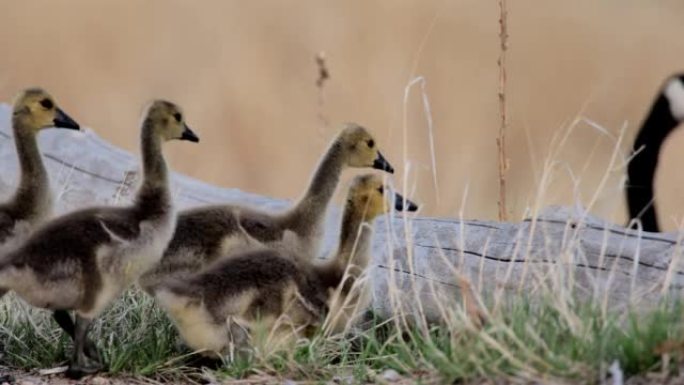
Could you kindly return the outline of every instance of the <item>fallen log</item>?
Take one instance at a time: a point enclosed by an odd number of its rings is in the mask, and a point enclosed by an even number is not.
[[[608,223],[590,215],[580,208],[551,207],[520,223],[507,223],[488,221],[394,216],[378,220],[373,247],[373,260],[368,276],[374,298],[372,307],[380,316],[390,316],[400,309],[412,313],[421,312],[430,320],[440,319],[450,304],[460,305],[474,293],[498,302],[519,297],[528,298],[535,294],[574,299],[592,299],[611,306],[625,306],[636,303],[654,303],[664,295],[679,296],[684,288],[684,270],[679,263],[681,256],[680,240],[675,233],[662,234],[644,233]],[[40,147],[51,177],[51,183],[56,199],[56,214],[95,204],[116,204],[130,200],[138,174],[138,162],[135,156],[104,141],[89,129],[82,133],[49,130],[39,136]],[[178,209],[213,203],[242,203],[270,209],[287,208],[288,201],[260,196],[235,189],[217,187],[173,172],[172,184]],[[8,196],[18,181],[16,156],[10,125],[11,110],[8,105],[0,104],[0,196]],[[334,248],[339,228],[339,209],[334,207],[327,217],[324,251]]]

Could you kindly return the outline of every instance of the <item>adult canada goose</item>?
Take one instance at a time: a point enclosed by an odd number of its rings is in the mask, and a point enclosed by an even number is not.
[[[143,178],[133,204],[127,207],[97,207],[76,211],[50,221],[39,228],[19,247],[0,259],[0,287],[13,290],[31,305],[53,310],[57,321],[64,330],[74,338],[74,352],[67,375],[75,377],[100,370],[102,366],[97,350],[87,336],[92,321],[131,283],[156,263],[173,233],[175,220],[169,188],[167,167],[161,152],[161,143],[174,139],[197,142],[198,138],[185,124],[180,108],[168,101],[155,101],[148,108],[142,124],[141,142]],[[76,310],[75,327],[67,311]]]
[[[47,172],[44,166],[38,147],[36,138],[39,132],[47,128],[53,127],[79,130],[79,125],[58,107],[53,97],[43,90],[38,88],[31,88],[23,91],[16,97],[13,105],[12,122],[14,137],[20,168],[20,182],[12,198],[0,205],[0,245],[7,244],[10,240],[26,236],[34,227],[47,219],[51,213],[52,207],[52,199]]]
[[[669,135],[684,119],[684,74],[675,74],[667,79],[651,108],[637,135],[633,145],[632,158],[628,166],[628,182],[626,188],[626,194],[630,219],[640,219],[644,231],[655,232],[660,231],[654,199],[654,179],[660,151],[663,144]],[[631,226],[636,229],[636,222]]]
[[[338,249],[329,261],[317,263],[293,257],[289,251],[266,249],[245,252],[230,258],[222,258],[202,271],[188,278],[166,280],[156,291],[157,300],[175,322],[183,338],[190,347],[197,350],[204,350],[207,354],[224,353],[228,347],[245,344],[249,334],[246,330],[258,328],[269,330],[278,322],[282,322],[278,335],[290,328],[299,329],[318,324],[327,311],[336,292],[339,297],[349,295],[352,284],[344,279],[347,268],[352,281],[369,263],[373,219],[387,211],[386,191],[380,177],[373,175],[362,175],[354,180],[348,194],[342,221],[342,227]],[[416,205],[396,194],[395,205],[396,210],[417,211]],[[332,303],[336,311],[340,311],[342,307]],[[283,322],[283,317],[289,318],[289,322]]]
[[[392,173],[393,169],[380,152],[376,141],[366,129],[354,123],[348,123],[333,141],[319,163],[305,193],[293,207],[283,212],[273,213],[261,210],[231,205],[218,205],[196,208],[179,213],[176,231],[159,265],[139,279],[142,288],[151,293],[158,284],[171,276],[178,277],[186,276],[198,271],[217,258],[254,242],[295,251],[297,256],[309,259],[318,253],[326,210],[338,183],[342,170],[347,167],[370,167]]]

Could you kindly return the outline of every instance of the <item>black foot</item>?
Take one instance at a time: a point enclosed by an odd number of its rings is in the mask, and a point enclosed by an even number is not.
[[[95,374],[103,369],[103,365],[94,361],[91,361],[86,364],[70,364],[70,365],[65,374],[68,378],[73,379],[79,379],[85,376]]]

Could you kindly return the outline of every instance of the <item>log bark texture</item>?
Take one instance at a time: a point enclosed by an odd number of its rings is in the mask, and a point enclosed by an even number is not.
[[[368,271],[368,280],[374,297],[372,306],[379,315],[390,316],[399,308],[411,312],[421,311],[430,319],[435,320],[444,316],[443,309],[463,304],[464,294],[470,291],[498,301],[538,294],[579,299],[597,299],[610,306],[654,303],[664,294],[680,296],[684,287],[684,268],[681,263],[681,243],[677,233],[661,234],[643,233],[608,223],[575,207],[551,207],[543,210],[533,218],[516,223],[439,218],[403,217],[394,216],[377,220],[372,265]],[[95,204],[120,204],[129,201],[134,192],[138,174],[138,157],[107,143],[90,130],[81,133],[62,130],[47,130],[39,135],[40,148],[51,177],[51,185],[56,198],[56,214]],[[211,203],[240,203],[276,210],[287,207],[287,200],[269,198],[231,188],[213,186],[174,172],[172,181],[178,210]],[[11,111],[8,105],[0,104],[0,198],[12,193],[18,179],[18,169],[10,122]],[[340,208],[332,207],[327,218],[324,252],[334,249],[339,229]]]

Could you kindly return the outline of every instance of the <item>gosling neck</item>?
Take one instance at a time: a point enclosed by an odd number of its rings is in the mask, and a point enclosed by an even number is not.
[[[325,212],[338,184],[342,170],[344,167],[344,159],[342,153],[342,144],[336,139],[331,145],[318,165],[316,169],[305,193],[292,210],[290,217],[293,227],[297,227],[300,231],[305,232],[312,228],[316,228],[323,219]]]
[[[354,207],[358,203],[348,201],[344,211],[341,228],[338,250],[334,262],[339,268],[344,269],[350,264],[356,266],[362,270],[368,265],[369,261],[370,248],[373,233],[372,224],[372,218],[368,218],[366,207]]]
[[[38,147],[35,131],[30,128],[23,117],[19,115],[13,115],[13,123],[14,139],[21,173],[20,182],[12,201],[17,211],[25,215],[28,220],[40,216],[42,210],[49,209],[50,194],[49,187],[49,179],[40,153]]]
[[[667,98],[661,94],[654,103],[635,140],[632,151],[636,153],[628,166],[628,183],[626,187],[626,192],[630,218],[640,218],[644,231],[657,232],[659,228],[654,199],[654,180],[660,151],[664,142],[672,131],[677,127],[678,122],[672,115]]]
[[[168,183],[168,169],[161,150],[162,144],[162,139],[156,132],[154,125],[151,121],[146,120],[143,125],[141,136],[141,146],[143,177],[142,184],[136,196],[136,204],[146,210],[145,214],[152,215],[164,214],[170,206],[170,197]]]

